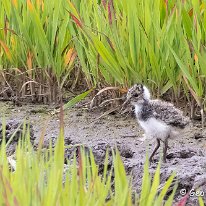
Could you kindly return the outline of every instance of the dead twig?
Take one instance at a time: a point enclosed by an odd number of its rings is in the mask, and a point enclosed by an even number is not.
[[[122,93],[124,93],[128,90],[117,87],[107,87],[102,89],[93,97],[93,99],[91,101],[90,105],[90,109],[92,109],[94,105],[94,101],[96,98],[98,96],[104,92],[110,90],[118,90]]]
[[[101,107],[105,104],[109,102],[109,103],[115,101],[119,100],[123,100],[123,97],[119,98],[114,98],[103,101],[99,106],[100,107]]]
[[[90,123],[95,123],[96,122],[101,118],[106,116],[113,112],[118,110],[120,107],[120,105],[107,111],[101,115],[93,121]]]

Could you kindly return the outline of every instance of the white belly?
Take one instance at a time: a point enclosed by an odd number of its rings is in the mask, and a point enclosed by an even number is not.
[[[143,128],[148,139],[149,138],[158,138],[163,140],[170,134],[171,128],[163,122],[154,118],[150,118],[146,121],[139,121],[140,126]]]

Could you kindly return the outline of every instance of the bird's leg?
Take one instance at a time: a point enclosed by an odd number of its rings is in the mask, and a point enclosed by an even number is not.
[[[168,146],[168,142],[169,136],[165,139],[163,147],[163,162],[166,163],[166,158]]]
[[[204,128],[204,122],[205,124],[204,115],[204,110],[202,105],[201,107],[201,112],[200,110],[201,114],[201,117],[202,129]]]
[[[159,149],[160,145],[160,139],[157,138],[157,144],[150,157],[149,160],[151,162],[153,157],[158,149]]]

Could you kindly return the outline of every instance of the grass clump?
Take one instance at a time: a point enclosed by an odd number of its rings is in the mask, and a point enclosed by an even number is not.
[[[96,0],[92,1],[82,0],[62,0],[58,1],[42,0],[20,0],[10,1],[0,0],[0,86],[4,89],[0,90],[0,95],[14,96],[25,98],[31,97],[34,102],[59,102],[61,98],[60,92],[64,87],[73,89],[80,84],[82,93],[87,88],[100,88],[108,86],[113,86],[126,89],[136,82],[143,82],[148,85],[157,97],[168,94],[171,100],[177,103],[188,102],[192,118],[197,113],[201,113],[203,125],[204,123],[206,83],[206,51],[205,47],[206,37],[206,21],[205,1],[181,0],[173,1],[156,0],[158,1],[146,0],[129,1],[123,0]]]
[[[55,205],[128,205],[162,205],[167,192],[174,178],[174,174],[170,177],[159,194],[158,188],[160,183],[160,165],[158,165],[156,172],[152,181],[149,172],[149,164],[148,159],[145,163],[141,194],[139,195],[132,191],[132,187],[130,183],[131,177],[127,176],[120,155],[118,151],[113,151],[113,165],[111,170],[108,170],[108,151],[106,154],[103,173],[99,174],[92,151],[86,154],[83,148],[79,149],[78,158],[74,155],[71,161],[67,160],[67,165],[64,164],[65,160],[64,151],[65,147],[63,134],[61,129],[56,146],[43,151],[40,146],[36,152],[29,141],[29,130],[22,133],[22,138],[19,142],[15,154],[9,157],[6,154],[6,147],[5,140],[2,142],[0,150],[0,205]],[[175,189],[166,201],[166,205],[172,205]]]
[[[119,0],[97,1],[75,0],[71,0],[68,5],[74,24],[70,26],[71,34],[79,37],[75,41],[75,46],[81,62],[83,69],[88,77],[92,80],[92,84],[97,85],[100,81],[105,85],[116,85],[127,88],[137,82],[144,82],[149,86],[154,94],[158,97],[166,93],[170,95],[170,100],[180,103],[180,99],[184,102],[189,102],[193,118],[196,103],[198,107],[198,112],[200,112],[204,120],[206,86],[205,88],[206,74],[206,63],[205,59],[206,53],[205,47],[206,35],[205,19],[206,15],[205,8],[205,1],[187,1],[141,0],[133,1]],[[184,99],[179,98],[184,94]]]
[[[0,11],[1,9],[0,20],[0,83],[8,87],[6,91],[2,92],[15,96],[28,99],[29,97],[34,101],[54,102],[60,99],[59,92],[61,91],[64,84],[73,84],[69,82],[69,77],[74,67],[73,65],[77,55],[72,42],[72,37],[68,27],[70,21],[70,17],[65,9],[66,0],[55,1],[41,0],[43,1],[22,0],[8,1],[0,0]]]

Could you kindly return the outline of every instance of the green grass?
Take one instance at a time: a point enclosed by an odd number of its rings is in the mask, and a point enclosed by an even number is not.
[[[153,93],[158,97],[168,92],[171,96],[171,100],[179,103],[181,95],[185,94],[183,100],[189,102],[190,108],[194,110],[194,100],[201,112],[205,111],[206,55],[205,45],[206,39],[206,23],[205,0],[197,1],[184,1],[178,0],[174,2],[161,0],[154,1],[148,0],[127,1],[113,0],[104,1],[70,0],[53,1],[45,0],[18,0],[8,1],[0,0],[0,56],[1,82],[18,95],[26,98],[29,94],[34,99],[35,94],[41,100],[52,102],[61,98],[59,94],[65,85],[72,82],[76,85],[80,73],[85,85],[88,89],[96,87],[117,86],[121,88],[127,88],[137,82],[143,82],[150,87]],[[77,73],[73,73],[77,59],[81,64]]]
[[[169,89],[174,101],[179,102],[181,93],[185,93],[185,99],[191,103],[193,98],[201,110],[205,110],[205,101],[206,63],[205,59],[206,51],[204,46],[206,41],[205,36],[206,27],[205,20],[206,16],[205,7],[205,1],[167,1],[159,0],[154,2],[150,0],[125,1],[115,0],[109,1],[105,4],[94,1],[89,3],[85,0],[77,1],[69,1],[69,10],[74,23],[71,29],[71,33],[78,37],[75,42],[75,46],[83,68],[87,69],[86,76],[91,75],[89,79],[93,80],[92,84],[96,85],[99,81],[110,85],[118,85],[122,87],[128,87],[137,82],[143,82],[148,85],[156,96],[164,95]],[[87,63],[87,67],[83,66]]]
[[[186,1],[142,0],[133,1],[119,0],[90,1],[86,0],[62,0],[58,1],[42,0],[0,0],[0,86],[4,85],[15,96],[26,98],[30,95],[34,101],[36,95],[40,101],[51,102],[61,98],[61,93],[63,86],[72,80],[75,84],[78,79],[75,69],[75,62],[80,61],[81,80],[85,82],[88,89],[65,105],[65,109],[70,107],[90,93],[95,88],[110,86],[126,89],[136,82],[143,82],[150,87],[153,93],[158,97],[168,92],[171,96],[173,101],[180,102],[180,97],[184,93],[184,101],[189,103],[191,110],[194,109],[194,100],[201,111],[205,111],[206,77],[206,52],[205,48],[206,36],[206,0],[197,1],[191,0]],[[40,145],[38,150],[34,151],[29,140],[29,131],[25,130],[24,134],[17,148],[14,160],[6,156],[6,145],[4,141],[1,145],[0,156],[0,205],[79,205],[83,204],[94,205],[161,205],[174,178],[173,174],[168,180],[161,191],[157,193],[160,182],[160,165],[158,165],[154,178],[150,177],[148,160],[145,164],[141,195],[136,193],[132,203],[132,189],[130,183],[130,177],[126,176],[124,167],[118,152],[113,152],[113,171],[107,170],[107,156],[105,160],[105,169],[102,175],[98,174],[98,167],[95,163],[92,152],[88,156],[82,149],[78,162],[75,158],[67,165],[68,169],[64,170],[64,135],[60,133],[56,147],[43,152]],[[164,205],[172,205],[175,189]],[[113,189],[111,180],[112,171],[115,175]],[[199,199],[200,205],[204,205],[203,200]]]
[[[17,77],[17,81],[14,77],[13,82],[10,82],[13,88],[16,82],[18,88],[17,91],[23,96],[27,95],[26,90],[30,90],[30,95],[34,96],[35,92],[40,96],[47,96],[50,102],[56,100],[58,93],[69,78],[70,73],[74,69],[73,64],[77,55],[72,42],[72,36],[68,28],[70,18],[65,8],[66,0],[54,1],[30,1],[20,0],[8,1],[0,0],[0,6],[1,10],[0,19],[0,68],[2,72],[5,70]]]
[[[108,168],[109,160],[109,154],[108,150],[106,151],[103,172],[100,174],[94,157],[92,151],[86,152],[83,147],[78,146],[78,158],[75,154],[67,160],[67,164],[65,164],[65,153],[63,119],[61,114],[59,135],[55,147],[50,145],[48,149],[42,149],[42,140],[39,144],[38,149],[34,150],[30,142],[30,133],[28,125],[23,124],[23,132],[15,152],[12,156],[7,156],[6,151],[8,144],[5,143],[5,121],[2,121],[3,127],[3,140],[0,149],[0,205],[6,205],[15,206],[20,205],[24,206],[31,205],[73,205],[105,205],[110,206],[114,205],[123,206],[131,206],[135,205],[144,206],[154,205],[158,206],[161,205],[170,206],[174,205],[174,198],[178,184],[174,181],[175,173],[172,173],[165,183],[160,185],[160,162],[157,166],[155,173],[151,176],[149,169],[149,161],[146,155],[140,193],[135,192],[132,186],[132,182],[133,176],[130,174],[126,174],[126,172],[118,150],[112,150],[112,166]],[[188,195],[185,195],[179,203],[180,206],[183,206],[182,201],[188,199]],[[204,206],[203,200],[199,196],[199,205]]]
[[[149,164],[148,157],[145,163],[142,184],[141,194],[134,193],[131,183],[132,177],[126,175],[124,166],[118,151],[113,150],[112,157],[112,168],[108,171],[108,161],[109,155],[108,150],[106,153],[103,173],[99,175],[98,166],[95,161],[92,151],[85,153],[84,148],[80,148],[77,159],[75,155],[68,160],[68,165],[63,164],[65,160],[64,153],[65,146],[64,143],[63,129],[61,129],[56,146],[52,149],[51,145],[48,150],[42,150],[41,144],[35,151],[30,142],[29,130],[24,126],[22,137],[18,144],[15,154],[9,157],[6,154],[6,147],[5,140],[2,142],[0,150],[0,205],[50,205],[123,205],[127,206],[132,205],[162,205],[163,201],[167,205],[172,205],[173,200],[176,189],[176,185],[172,193],[164,200],[170,187],[174,179],[175,175],[173,173],[159,192],[160,178],[160,164],[158,164],[153,180],[149,172]]]

